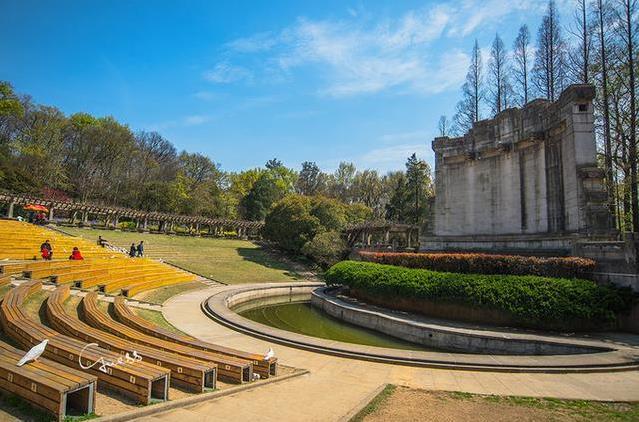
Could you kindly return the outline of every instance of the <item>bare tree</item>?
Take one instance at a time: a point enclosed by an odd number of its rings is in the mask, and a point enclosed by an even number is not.
[[[490,96],[489,100],[493,114],[496,115],[509,106],[510,101],[511,91],[509,79],[509,68],[505,46],[499,34],[496,35],[491,48],[490,59],[488,65],[488,89]]]
[[[472,128],[473,123],[480,120],[480,108],[481,102],[484,98],[483,77],[481,54],[477,39],[475,41],[471,55],[471,60],[465,82],[462,87],[462,92],[463,98],[457,103],[454,121],[457,132],[463,133]]]
[[[616,203],[616,198],[614,186],[613,159],[610,122],[610,103],[608,87],[607,38],[604,23],[607,20],[605,16],[605,8],[602,0],[597,0],[597,27],[598,31],[599,66],[601,94],[601,100],[603,131],[604,153],[604,163],[609,201],[609,205],[611,216],[617,214]]]
[[[518,35],[513,46],[513,60],[512,75],[516,84],[516,88],[515,92],[518,93],[519,103],[522,106],[528,102],[529,98],[529,88],[528,83],[529,79],[530,45],[530,35],[528,27],[525,24],[520,27]]]
[[[449,136],[450,128],[450,123],[446,115],[441,115],[438,124],[439,136],[444,137]]]
[[[531,81],[539,95],[552,101],[556,99],[563,89],[565,85],[566,67],[566,47],[562,37],[559,21],[554,0],[550,0],[548,4],[548,8],[538,32],[537,47]]]
[[[621,47],[620,51],[622,79],[627,87],[629,116],[626,120],[628,128],[625,132],[628,154],[627,159],[630,175],[630,195],[632,219],[632,232],[639,232],[639,198],[637,186],[637,156],[636,133],[636,79],[635,56],[637,21],[637,0],[618,0],[620,7],[614,9],[617,21],[617,30]]]
[[[587,84],[591,82],[589,72],[590,74],[591,57],[593,34],[593,27],[588,20],[588,8],[586,0],[576,0],[577,7],[574,13],[574,24],[569,30],[576,42],[572,49],[572,53],[568,55],[568,65],[570,73],[570,80],[575,83],[582,83]]]

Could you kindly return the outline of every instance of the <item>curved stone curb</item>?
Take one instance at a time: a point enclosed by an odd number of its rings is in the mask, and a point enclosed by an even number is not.
[[[255,285],[226,289],[201,302],[201,309],[208,317],[229,328],[242,333],[288,346],[330,355],[378,362],[445,369],[504,372],[549,373],[577,373],[627,371],[639,369],[639,350],[630,348],[620,348],[611,352],[574,355],[526,356],[475,354],[477,355],[440,352],[413,351],[366,346],[340,342],[302,335],[256,323],[240,316],[228,307],[254,298],[282,295],[295,290],[309,291],[325,285],[321,283],[281,283],[276,286]]]
[[[337,287],[320,287],[311,292],[311,304],[337,319],[356,325],[428,347],[453,352],[468,353],[527,356],[551,355],[565,355],[609,352],[615,350],[610,344],[595,340],[530,333],[514,330],[503,330],[487,327],[478,329],[468,325],[436,319],[426,318],[408,313],[403,313],[361,303],[352,303],[336,296]]]
[[[194,396],[176,400],[163,402],[143,407],[114,415],[99,417],[93,420],[101,422],[114,422],[127,421],[156,414],[161,413],[178,408],[182,408],[200,403],[205,401],[212,400],[244,391],[250,390],[271,384],[281,382],[293,378],[308,374],[310,371],[303,369],[298,369],[291,373],[280,376],[270,378],[260,381],[241,385],[222,390],[199,394]]]

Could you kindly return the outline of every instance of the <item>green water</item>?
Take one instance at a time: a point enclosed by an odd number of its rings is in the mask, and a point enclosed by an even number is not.
[[[328,315],[314,307],[309,301],[267,305],[239,311],[240,315],[253,321],[276,328],[310,336],[350,343],[389,348],[415,350],[432,350],[422,346],[408,342],[370,330],[346,323]]]

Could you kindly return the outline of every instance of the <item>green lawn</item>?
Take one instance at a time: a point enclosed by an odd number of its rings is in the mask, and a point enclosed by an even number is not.
[[[91,241],[96,241],[99,235],[113,244],[128,249],[133,241],[137,244],[140,240],[144,240],[146,256],[153,258],[160,258],[211,279],[231,284],[246,283],[285,282],[303,279],[303,268],[264,250],[260,246],[248,241],[232,239],[204,238],[156,234],[148,234],[102,230],[62,227],[64,231]]]

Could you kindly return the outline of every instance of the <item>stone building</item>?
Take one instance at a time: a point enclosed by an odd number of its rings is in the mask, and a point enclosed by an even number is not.
[[[612,219],[607,207],[607,193],[605,188],[603,171],[597,166],[594,130],[593,101],[596,92],[592,85],[571,85],[561,95],[558,101],[535,100],[520,108],[507,109],[492,119],[478,122],[462,137],[454,138],[444,137],[436,138],[432,144],[435,155],[435,198],[433,214],[434,221],[432,233],[423,233],[420,248],[431,250],[482,250],[570,255],[578,240],[589,239],[613,240]]]

